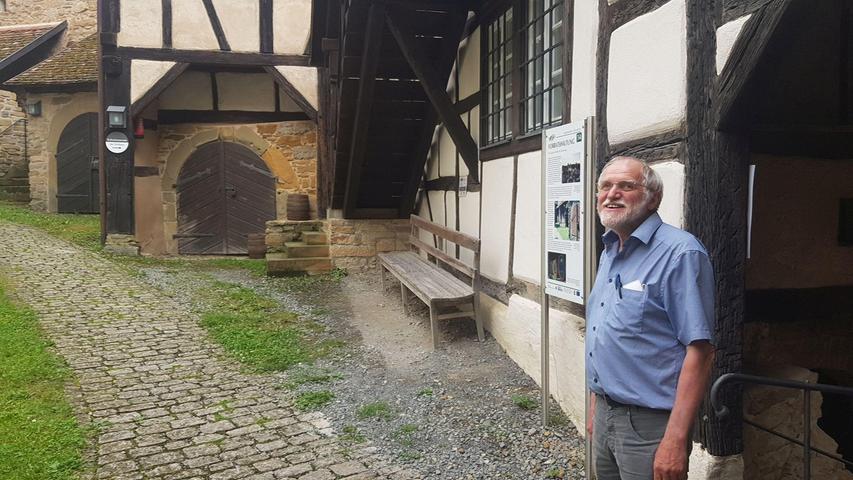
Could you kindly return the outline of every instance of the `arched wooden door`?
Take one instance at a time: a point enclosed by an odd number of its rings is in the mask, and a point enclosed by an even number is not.
[[[275,178],[262,160],[254,152],[238,144],[225,142],[213,142],[200,147],[191,155],[182,168],[177,181],[178,251],[182,254],[246,254],[248,250],[248,233],[264,233],[266,222],[276,218],[275,199]]]
[[[59,213],[99,213],[99,172],[97,143],[98,137],[98,120],[97,113],[86,113],[75,118],[64,128],[59,140],[56,157],[57,173],[57,207]]]

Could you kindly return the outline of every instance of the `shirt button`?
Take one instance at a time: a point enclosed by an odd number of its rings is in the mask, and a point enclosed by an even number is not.
[[[592,329],[594,331],[596,331],[596,327],[594,325]]]
[[[591,351],[589,354],[589,355],[591,358],[593,354],[592,353]]]
[[[610,278],[609,280],[608,278],[608,283],[612,283],[612,278]]]
[[[604,302],[601,302],[600,305],[602,308],[604,306]]]
[[[598,382],[597,378],[594,378],[593,381],[594,383],[598,383]]]

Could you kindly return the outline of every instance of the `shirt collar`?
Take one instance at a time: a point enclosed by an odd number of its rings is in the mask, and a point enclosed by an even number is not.
[[[639,227],[638,226],[630,236],[636,238],[645,244],[648,244],[654,234],[663,223],[661,218],[655,210]],[[608,246],[618,241],[619,237],[613,230],[607,230],[602,237],[602,241]]]

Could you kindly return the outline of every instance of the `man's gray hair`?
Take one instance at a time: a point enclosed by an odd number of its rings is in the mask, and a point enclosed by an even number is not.
[[[638,162],[642,165],[642,183],[646,189],[646,197],[653,193],[658,193],[661,197],[663,194],[663,181],[657,172],[645,160],[630,156],[616,156],[612,158],[602,167],[601,172],[603,175],[604,170],[617,161],[629,159]]]

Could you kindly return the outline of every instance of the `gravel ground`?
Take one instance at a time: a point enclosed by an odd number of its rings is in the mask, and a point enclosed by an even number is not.
[[[548,429],[542,428],[538,387],[504,352],[490,335],[483,343],[478,342],[473,322],[463,321],[442,325],[442,348],[433,352],[430,346],[427,309],[413,301],[409,318],[402,311],[398,288],[383,293],[375,276],[349,276],[341,282],[324,282],[307,291],[293,288],[292,280],[254,277],[242,271],[226,270],[202,273],[182,268],[142,268],[143,278],[180,302],[201,310],[206,306],[194,292],[203,291],[215,280],[239,284],[280,301],[286,309],[308,316],[327,327],[329,334],[347,342],[342,352],[301,370],[330,372],[334,379],[323,385],[303,384],[294,393],[327,388],[335,394],[334,400],[320,409],[341,437],[354,445],[370,442],[383,453],[421,473],[425,478],[448,479],[583,479],[584,442],[553,402],[551,412],[558,412]],[[383,418],[360,416],[360,409],[372,403],[389,407]],[[535,402],[529,410],[517,406],[523,396]],[[299,371],[281,374],[283,383]]]

